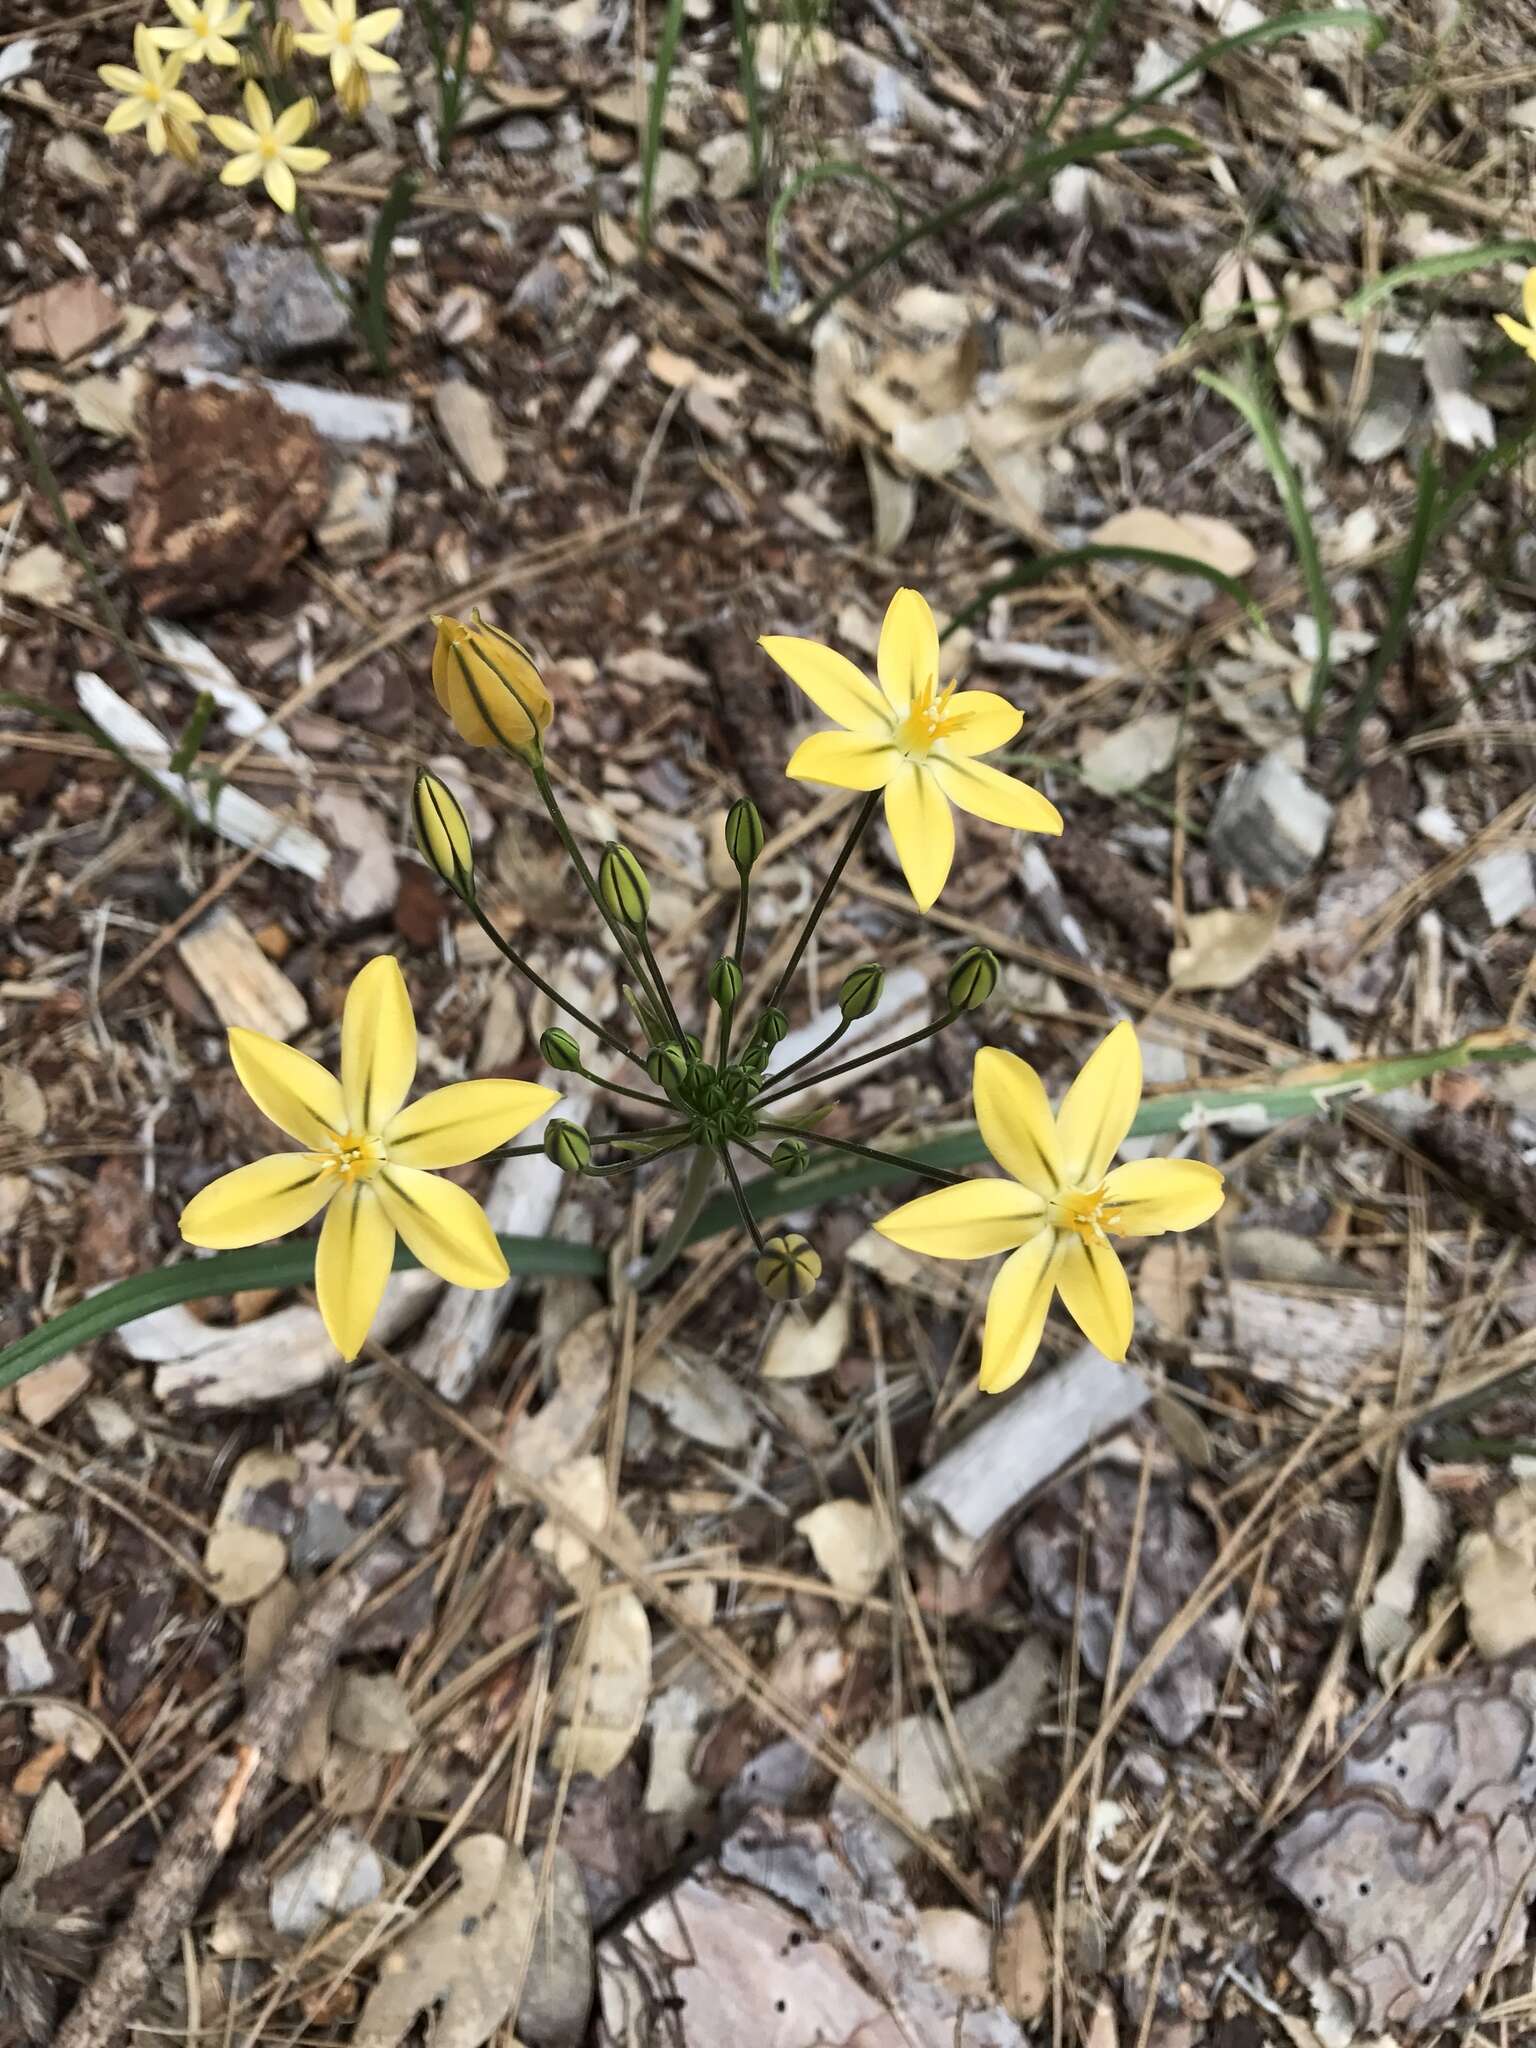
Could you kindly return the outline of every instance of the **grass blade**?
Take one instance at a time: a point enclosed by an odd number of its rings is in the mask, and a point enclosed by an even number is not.
[[[1432,453],[1427,449],[1420,460],[1414,518],[1407,543],[1398,561],[1396,580],[1388,620],[1356,697],[1342,737],[1342,753],[1335,779],[1336,787],[1342,787],[1351,777],[1362,725],[1374,706],[1387,671],[1396,663],[1406,637],[1414,591],[1431,539],[1441,476]]]
[[[1077,46],[1061,76],[1037,131],[1037,139],[1042,142],[1048,139],[1056,120],[1089,66],[1113,19],[1119,0],[1096,0]]]
[[[313,1283],[316,1239],[289,1241],[184,1261],[108,1286],[46,1322],[0,1352],[0,1390],[65,1352],[93,1341],[154,1310],[193,1300],[213,1298],[251,1287],[289,1288]],[[578,1274],[601,1278],[608,1266],[604,1254],[588,1246],[566,1244],[552,1239],[505,1236],[498,1238],[512,1273],[527,1275]],[[399,1244],[394,1259],[395,1270],[412,1269],[419,1263]]]
[[[1536,265],[1536,240],[1485,243],[1464,251],[1456,251],[1411,261],[1381,275],[1341,304],[1338,310],[1345,317],[1356,320],[1404,286],[1459,276],[1471,271],[1490,268],[1513,261]]]
[[[967,624],[986,609],[995,597],[1039,584],[1065,569],[1086,561],[1128,561],[1164,568],[1179,574],[1206,579],[1240,604],[1261,630],[1269,630],[1254,597],[1239,580],[1198,559],[1173,552],[1126,545],[1088,544],[1034,559],[987,586],[951,618],[940,634],[941,641]]]
[[[403,170],[394,178],[382,203],[371,241],[360,324],[376,374],[384,375],[390,366],[386,290],[394,235],[408,213],[417,189],[417,180],[410,170]]]
[[[754,181],[760,180],[763,167],[763,140],[762,93],[757,69],[755,28],[745,0],[731,0],[733,38],[736,44],[739,82],[746,109],[751,162]]]
[[[1331,600],[1315,535],[1299,479],[1284,449],[1277,424],[1263,396],[1258,378],[1252,375],[1246,388],[1211,371],[1197,371],[1197,380],[1227,400],[1248,423],[1273,474],[1295,542],[1318,636],[1318,653],[1313,672],[1304,724],[1309,735],[1316,731],[1330,674],[1332,617]]]
[[[1185,64],[1158,82],[1156,86],[1126,100],[1114,120],[1155,103],[1186,78],[1206,70],[1223,57],[1239,49],[1318,31],[1358,28],[1367,36],[1367,49],[1374,49],[1386,35],[1386,24],[1373,13],[1356,7],[1305,11],[1296,11],[1259,22],[1251,27],[1202,46]]]
[[[1439,1071],[1477,1064],[1518,1064],[1536,1059],[1536,1042],[1517,1032],[1502,1030],[1478,1034],[1422,1053],[1307,1067],[1285,1076],[1258,1082],[1239,1081],[1153,1097],[1143,1102],[1130,1129],[1134,1136],[1164,1135],[1208,1124],[1232,1123],[1245,1132],[1264,1130],[1296,1116],[1331,1113],[1344,1103],[1360,1101],[1417,1083]],[[771,1174],[747,1182],[744,1195],[759,1222],[907,1179],[900,1169],[877,1162],[844,1158],[788,1181]],[[888,1147],[920,1163],[953,1169],[984,1163],[989,1157],[976,1125],[968,1123],[915,1145]],[[704,1208],[689,1239],[692,1243],[738,1225],[734,1200],[717,1197]]]
[[[785,219],[790,208],[802,192],[814,184],[831,179],[842,179],[865,184],[890,202],[898,224],[905,224],[906,210],[899,193],[888,180],[863,165],[849,159],[829,159],[808,167],[795,176],[776,197],[768,221],[766,233],[766,263],[771,291],[778,295],[782,288],[780,245]]]
[[[656,174],[661,144],[665,108],[685,10],[685,0],[669,0],[657,47],[642,149],[638,237],[641,251],[647,250],[650,243]]]

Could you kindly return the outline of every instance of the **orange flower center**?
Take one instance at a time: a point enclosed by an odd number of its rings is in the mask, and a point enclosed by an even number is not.
[[[377,1140],[365,1134],[349,1132],[332,1136],[334,1158],[328,1162],[328,1170],[345,1183],[372,1179],[383,1163],[383,1151]]]
[[[352,44],[354,23],[349,19],[338,19],[335,32],[338,45],[345,46]]]
[[[1093,1189],[1071,1189],[1063,1191],[1052,1204],[1051,1221],[1055,1229],[1073,1232],[1087,1244],[1104,1243],[1108,1234],[1118,1230],[1122,1211],[1106,1200],[1104,1184]]]
[[[966,721],[966,714],[949,714],[947,708],[957,684],[953,680],[940,692],[935,677],[914,694],[908,714],[899,726],[896,737],[897,743],[908,758],[923,759],[934,744],[960,728]]]

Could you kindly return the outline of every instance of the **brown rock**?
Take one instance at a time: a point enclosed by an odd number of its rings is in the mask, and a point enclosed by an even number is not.
[[[71,278],[44,290],[27,295],[14,305],[10,327],[11,343],[18,354],[48,355],[62,363],[93,347],[117,326],[123,316],[113,297],[91,276]]]
[[[324,445],[306,420],[282,410],[264,390],[206,387],[194,390],[162,389],[152,407],[148,441],[149,452],[130,511],[128,569],[146,611],[190,614],[270,590],[300,549],[328,500],[329,466]]]

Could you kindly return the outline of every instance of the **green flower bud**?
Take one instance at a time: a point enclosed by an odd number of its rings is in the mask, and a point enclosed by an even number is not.
[[[582,1174],[591,1162],[591,1142],[585,1128],[567,1121],[556,1119],[547,1124],[543,1143],[546,1156],[564,1172],[571,1174]]]
[[[740,967],[735,958],[723,957],[715,962],[708,977],[708,990],[711,998],[721,1010],[734,1009],[741,996],[743,979]]]
[[[571,1033],[561,1027],[552,1026],[542,1034],[539,1041],[541,1056],[549,1067],[562,1072],[580,1072],[582,1067],[582,1057],[579,1045]]]
[[[771,1048],[777,1046],[787,1035],[789,1027],[787,1017],[781,1009],[769,1008],[763,1012],[754,1028],[753,1039]]]
[[[296,49],[296,32],[291,22],[280,18],[271,31],[268,43],[273,68],[280,73],[287,71],[292,65]]]
[[[755,1268],[757,1280],[765,1292],[774,1300],[795,1300],[804,1298],[814,1291],[822,1271],[821,1257],[801,1234],[791,1233],[768,1240]]]
[[[997,955],[984,946],[973,946],[962,953],[957,959],[948,978],[947,999],[950,1009],[956,1013],[978,1009],[989,1000],[996,988],[1000,970]]]
[[[605,848],[598,868],[598,885],[603,902],[612,917],[632,931],[642,932],[646,925],[650,903],[649,883],[637,859],[629,849],[616,842],[610,842]]]
[[[745,878],[761,853],[765,842],[763,821],[756,805],[747,799],[739,799],[731,805],[727,815],[724,834],[726,849],[739,874]]]
[[[702,1039],[692,1033],[685,1033],[684,1040],[685,1047],[691,1059],[697,1060],[702,1057],[703,1049]]]
[[[884,987],[884,971],[877,963],[869,962],[851,971],[844,979],[839,990],[838,1002],[843,1022],[849,1023],[869,1016],[880,1002]]]
[[[692,1064],[684,1047],[674,1042],[652,1048],[646,1055],[645,1066],[651,1078],[675,1105],[680,1104],[680,1091],[689,1078]]]
[[[474,893],[474,861],[472,840],[464,811],[444,781],[422,770],[417,776],[411,799],[412,817],[418,845],[427,864],[451,888],[467,901]]]
[[[808,1170],[810,1163],[809,1147],[799,1139],[785,1138],[775,1147],[771,1156],[771,1161],[774,1171],[786,1177],[798,1177]]]

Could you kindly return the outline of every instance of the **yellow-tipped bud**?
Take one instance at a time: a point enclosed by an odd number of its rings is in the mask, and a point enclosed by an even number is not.
[[[271,31],[268,45],[273,69],[280,73],[288,71],[293,61],[296,49],[296,31],[292,23],[286,19],[279,19]]]
[[[178,115],[168,115],[165,122],[167,149],[181,162],[191,168],[200,167],[200,151],[197,135],[191,123]]]
[[[358,65],[354,64],[345,74],[337,93],[338,100],[345,115],[352,120],[359,120],[370,106],[372,95],[367,73]]]
[[[541,753],[541,737],[553,717],[553,705],[530,653],[512,637],[485,623],[476,611],[471,626],[442,614],[432,618],[438,634],[432,662],[432,681],[437,700],[463,739],[472,745],[498,746],[527,760],[537,760]]]
[[[464,811],[443,780],[424,771],[418,773],[412,796],[412,815],[417,841],[426,862],[446,884],[467,901],[474,893],[474,862],[472,838]]]
[[[238,61],[237,74],[242,83],[263,83],[265,75],[265,69],[261,55],[257,50],[248,47],[240,52]]]
[[[756,1263],[756,1277],[764,1292],[775,1300],[795,1300],[804,1298],[814,1291],[822,1272],[821,1257],[804,1237],[796,1232],[769,1239]]]

